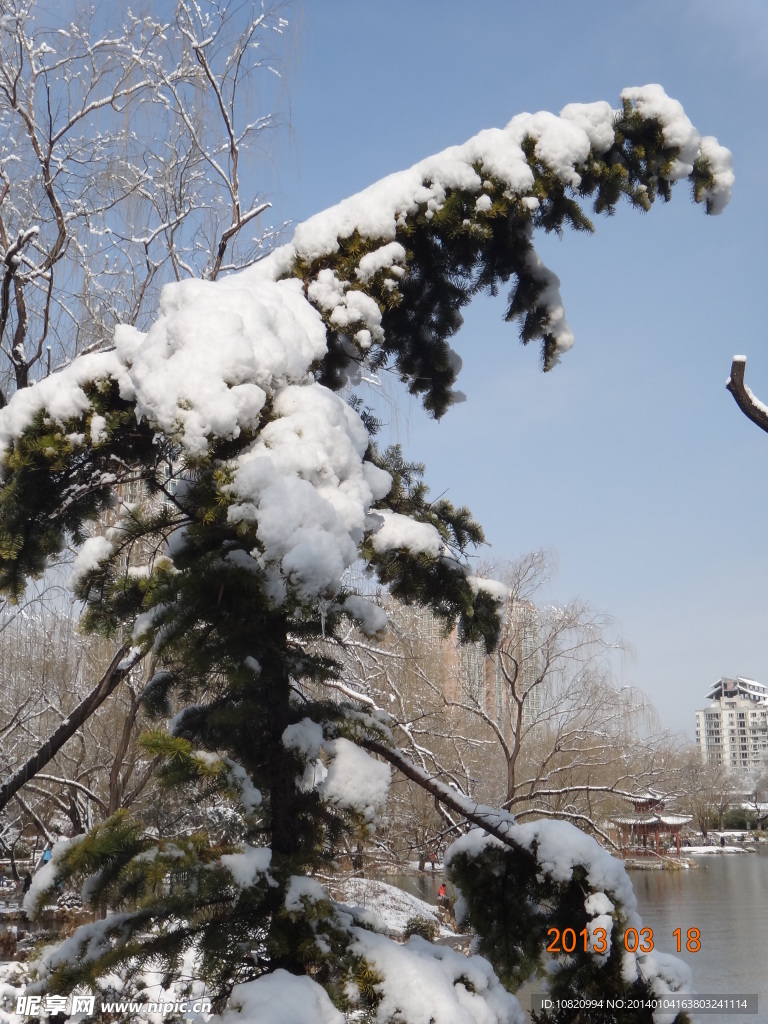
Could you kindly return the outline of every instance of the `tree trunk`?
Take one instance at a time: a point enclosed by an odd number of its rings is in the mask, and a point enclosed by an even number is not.
[[[285,664],[284,654],[287,648],[287,625],[284,616],[278,616],[268,623],[269,634],[273,641],[274,654],[269,660],[264,659],[261,676],[266,684],[263,693],[268,705],[268,733],[270,796],[271,844],[273,855],[293,859],[300,850],[299,830],[297,826],[296,792],[295,781],[296,769],[295,760],[286,749],[282,741],[283,733],[290,723],[290,677]]]
[[[272,969],[283,969],[294,974],[303,974],[305,969],[299,950],[303,936],[297,933],[297,923],[287,920],[283,911],[284,889],[291,875],[305,873],[311,862],[313,850],[305,848],[296,782],[297,767],[295,758],[282,742],[282,737],[291,720],[290,695],[290,676],[286,665],[287,637],[287,624],[285,616],[275,616],[259,624],[259,630],[266,629],[272,641],[269,654],[261,659],[260,696],[266,702],[267,718],[267,733],[265,739],[269,793],[268,809],[272,851],[271,872],[281,887],[275,890],[276,901],[272,913],[267,939]]]

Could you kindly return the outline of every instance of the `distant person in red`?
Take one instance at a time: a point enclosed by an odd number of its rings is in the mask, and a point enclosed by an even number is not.
[[[435,872],[436,858],[436,854],[434,852],[430,852],[429,857],[430,862],[432,871]]]
[[[438,893],[438,905],[442,907],[447,907],[448,903],[446,888],[445,883],[442,883],[439,888]]]

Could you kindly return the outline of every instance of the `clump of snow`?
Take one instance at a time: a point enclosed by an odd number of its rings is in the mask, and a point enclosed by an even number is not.
[[[323,799],[332,804],[361,812],[368,821],[373,820],[377,808],[385,804],[391,780],[391,766],[376,760],[354,743],[343,737],[323,743],[330,758],[326,776],[318,788]]]
[[[509,832],[510,837],[527,849],[534,851],[543,871],[555,881],[568,881],[572,877],[574,866],[584,866],[587,871],[587,882],[597,892],[610,894],[621,903],[627,914],[636,910],[636,901],[631,882],[622,861],[614,857],[592,838],[568,822],[552,820],[544,820],[535,822],[516,824]]]
[[[362,631],[367,635],[374,635],[384,630],[388,623],[388,617],[385,611],[373,602],[356,595],[351,595],[345,598],[343,605],[344,611],[358,622]]]
[[[556,350],[553,362],[557,362],[560,355],[569,350],[573,346],[574,338],[572,331],[565,317],[564,307],[560,292],[560,281],[556,274],[545,266],[535,251],[531,249],[526,259],[526,268],[530,274],[541,286],[538,303],[547,309],[546,333],[555,340]]]
[[[286,890],[284,903],[286,908],[289,912],[301,912],[303,908],[303,901],[308,900],[314,903],[327,901],[329,897],[321,884],[309,876],[299,876],[293,875],[290,880]]]
[[[714,180],[714,184],[702,193],[707,203],[707,212],[714,215],[720,214],[730,201],[735,180],[733,169],[731,152],[719,144],[714,136],[704,136],[701,142],[701,153],[708,161]]]
[[[594,153],[599,156],[605,153],[613,143],[615,135],[613,124],[615,113],[610,104],[604,101],[583,104],[577,103],[567,105],[560,111],[560,118],[573,123],[586,134]]]
[[[639,974],[638,963],[636,954],[625,951],[622,955],[622,965],[621,974],[622,980],[628,984],[633,984],[638,978]]]
[[[211,752],[203,750],[192,751],[191,758],[197,761],[202,765],[209,767],[216,767],[223,764],[223,762],[220,756]]]
[[[366,524],[366,515],[375,495],[381,493],[387,475],[365,468],[364,455],[368,445],[368,434],[358,415],[337,395],[318,384],[285,387],[276,395],[272,410],[273,420],[262,429],[257,440],[238,458],[232,483],[226,490],[235,500],[228,513],[231,522],[255,522],[262,550],[254,552],[257,562],[272,580],[276,604],[280,604],[289,585],[302,600],[337,593],[343,571],[355,561]]]
[[[585,909],[587,914],[591,916],[611,914],[615,910],[614,905],[604,892],[594,892],[589,895],[585,901]]]
[[[702,138],[685,113],[681,103],[667,95],[662,86],[656,84],[622,89],[621,98],[630,100],[643,117],[657,120],[662,126],[665,143],[671,147],[676,147],[680,151],[667,176],[671,182],[687,176],[692,172],[694,163],[699,154]]]
[[[571,118],[562,118],[545,111],[534,114],[519,114],[509,122],[506,130],[519,146],[526,137],[536,139],[536,156],[547,164],[562,181],[576,188],[582,180],[573,165],[585,162],[591,147],[591,133],[586,132],[583,126]]]
[[[136,416],[179,440],[188,456],[201,456],[207,451],[209,436],[236,438],[243,429],[254,429],[267,396],[280,384],[307,382],[309,366],[326,352],[325,328],[317,312],[305,301],[299,281],[274,282],[245,279],[243,275],[235,275],[213,282],[190,279],[165,286],[161,295],[160,316],[145,337],[131,327],[119,326],[115,334],[116,349],[125,366],[118,378],[122,398],[136,402]]]
[[[267,874],[270,866],[272,851],[268,848],[257,848],[244,843],[242,852],[222,855],[220,859],[223,866],[229,871],[237,885],[244,889],[254,884],[258,876]]]
[[[598,914],[587,922],[587,928],[589,947],[593,952],[594,958],[601,964],[606,964],[611,953],[613,917],[609,914]],[[602,953],[597,952],[596,947],[603,949]]]
[[[286,748],[295,750],[302,754],[306,759],[316,758],[323,743],[323,731],[322,726],[308,718],[304,718],[301,722],[292,724],[285,729],[282,736],[282,743]]]
[[[168,609],[166,605],[161,604],[155,606],[147,611],[139,614],[134,623],[132,634],[132,639],[136,642],[140,642],[142,638],[151,631],[156,621],[161,618]]]
[[[37,415],[42,411],[51,422],[63,425],[67,421],[79,417],[91,410],[91,403],[83,387],[95,381],[107,381],[116,376],[123,368],[123,363],[116,352],[90,354],[79,357],[61,370],[37,382],[35,387],[25,388],[13,394],[12,400],[0,411],[0,455],[26,429],[30,426]]]
[[[642,959],[638,965],[638,972],[650,985],[654,995],[658,997],[673,994],[690,993],[693,980],[691,969],[680,958],[654,950]],[[672,1024],[676,1019],[676,1013],[658,1010],[653,1013],[654,1024]]]
[[[355,325],[370,332],[372,338],[377,341],[383,340],[383,332],[381,328],[381,311],[376,301],[362,291],[351,289],[348,283],[339,279],[331,268],[325,268],[319,272],[316,279],[309,284],[307,293],[310,300],[320,308],[330,312],[330,322],[336,329],[345,330]]]
[[[227,1008],[215,1021],[225,1024],[300,1024],[345,1024],[345,1018],[333,1005],[325,990],[309,977],[293,975],[281,968],[252,982],[235,985],[230,996]]]
[[[102,415],[94,414],[91,419],[91,425],[90,429],[91,437],[92,444],[99,444],[107,439],[106,420]]]
[[[510,597],[510,591],[507,586],[498,581],[481,577],[472,576],[468,576],[467,580],[472,589],[473,593],[481,592],[487,594],[494,600],[499,603],[503,603]]]
[[[374,500],[379,500],[385,497],[390,491],[392,484],[392,479],[390,474],[369,462],[363,462],[362,467],[363,475],[367,484],[370,489],[373,496]]]
[[[69,589],[76,589],[85,578],[113,555],[114,551],[114,544],[104,536],[97,535],[86,539],[78,553],[68,580]]]
[[[228,765],[227,777],[231,786],[238,791],[240,803],[246,813],[253,813],[262,803],[263,797],[259,789],[254,785],[250,776],[245,767],[230,758],[226,758],[224,762]]]
[[[406,944],[399,944],[384,936],[359,928],[352,928],[351,951],[365,958],[384,980],[374,986],[380,998],[374,1021],[406,1020],[411,1024],[524,1024],[526,1018],[517,1000],[504,989],[487,960],[478,956],[465,956],[446,946],[436,946],[417,936],[412,936]]]
[[[362,257],[356,270],[356,275],[362,282],[367,282],[378,272],[384,269],[390,269],[396,264],[405,260],[406,252],[403,246],[397,242],[391,242]]]
[[[594,892],[587,897],[584,904],[586,912],[591,918],[587,923],[587,928],[590,947],[596,960],[602,964],[606,963],[611,952],[614,905],[603,892]],[[595,952],[596,945],[603,949],[602,953]],[[601,932],[595,937],[599,928]]]
[[[59,863],[69,848],[83,840],[85,836],[81,835],[69,839],[61,838],[53,846],[51,852],[51,859],[37,870],[33,876],[32,883],[23,900],[23,906],[28,915],[33,918],[43,893],[53,886]]]
[[[114,913],[103,919],[79,926],[74,933],[54,946],[45,946],[38,960],[31,964],[33,973],[37,974],[38,979],[43,979],[61,965],[70,965],[75,962],[86,963],[96,960],[108,953],[112,947],[113,935],[127,940],[129,930],[126,924],[131,915],[123,913]],[[120,988],[123,982],[113,974],[102,978],[98,984],[105,986],[114,983]],[[33,990],[40,988],[38,981]]]
[[[184,707],[170,718],[167,723],[166,728],[169,734],[173,736],[178,735],[184,719],[188,715],[201,710],[204,706],[200,704],[192,704]],[[171,677],[171,673],[164,670],[154,675],[147,685],[148,689],[155,681],[162,682]]]
[[[379,510],[368,517],[370,522],[376,529],[372,536],[372,544],[375,551],[380,554],[393,550],[403,549],[415,554],[425,554],[435,558],[447,551],[445,543],[438,530],[431,524],[416,521],[407,516],[387,510]]]

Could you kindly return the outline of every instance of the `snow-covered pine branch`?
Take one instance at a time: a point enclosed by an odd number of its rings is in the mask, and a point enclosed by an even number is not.
[[[548,976],[553,991],[648,995],[684,985],[684,970],[621,952],[621,934],[635,911],[631,886],[621,864],[566,821],[515,823],[512,816],[457,793],[397,750],[390,719],[378,711],[315,699],[312,688],[341,675],[336,660],[315,646],[354,619],[373,634],[386,625],[380,608],[345,585],[346,571],[360,557],[393,597],[429,607],[440,622],[489,651],[499,639],[504,588],[477,580],[463,558],[483,536],[468,510],[428,499],[421,466],[407,463],[399,449],[377,450],[370,422],[337,393],[362,367],[391,363],[430,412],[440,416],[455,399],[459,361],[447,344],[472,293],[513,282],[508,317],[522,321],[522,340],[542,339],[545,369],[572,343],[555,279],[531,247],[534,231],[589,227],[581,204],[593,196],[596,212],[612,209],[622,196],[644,210],[685,177],[709,212],[720,212],[731,190],[730,154],[695,130],[678,104],[654,86],[626,91],[617,112],[607,104],[569,106],[559,115],[523,116],[389,178],[299,228],[291,244],[243,272],[214,280],[181,280],[164,288],[157,318],[147,332],[121,324],[110,350],[78,357],[58,373],[16,393],[0,415],[3,486],[0,492],[0,585],[15,599],[71,536],[79,545],[113,499],[113,465],[134,466],[148,490],[158,492],[161,465],[182,461],[186,474],[173,499],[184,525],[173,530],[163,505],[151,506],[120,527],[155,551],[169,540],[167,553],[142,567],[124,567],[114,537],[89,538],[73,584],[89,630],[127,636],[161,665],[143,694],[146,713],[171,721],[144,738],[146,754],[162,761],[161,781],[176,791],[230,800],[233,813],[214,834],[170,826],[152,834],[123,810],[57,853],[27,900],[34,911],[62,878],[77,879],[91,905],[127,908],[81,930],[42,958],[41,981],[54,992],[94,983],[102,972],[156,970],[174,979],[187,956],[215,996],[217,1012],[267,993],[310,1000],[329,1022],[341,1020],[327,993],[344,1009],[366,1009],[381,1022],[391,1019],[405,969],[431,980],[422,993],[430,1009],[439,990],[442,1020],[519,1021],[520,1009],[493,973],[511,986],[541,966],[547,921],[563,913],[575,929],[604,928],[607,950],[586,950]],[[488,962],[457,958],[421,939],[400,945],[372,933],[356,910],[335,904],[312,875],[331,870],[347,840],[371,836],[390,785],[390,765],[407,768],[420,786],[476,825],[449,851],[450,869]],[[399,1015],[416,1020],[424,1000]]]

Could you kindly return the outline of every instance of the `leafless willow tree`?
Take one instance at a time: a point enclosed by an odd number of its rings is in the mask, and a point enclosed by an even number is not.
[[[750,809],[754,814],[757,827],[763,829],[768,818],[768,757],[764,757],[762,761],[751,770],[748,777],[748,794]]]
[[[230,4],[179,0],[160,15],[155,4],[81,6],[61,11],[33,0],[0,0],[0,406],[12,390],[27,387],[80,353],[109,347],[116,323],[146,328],[164,283],[189,277],[210,279],[253,263],[270,245],[276,231],[262,222],[269,205],[255,184],[272,134],[281,125],[282,68],[287,56],[287,23],[280,9],[255,0]],[[60,655],[62,624],[72,626],[61,596],[48,579],[26,607],[0,607],[0,813],[0,844],[31,820],[44,836],[58,814],[77,832],[93,813],[103,816],[139,797],[149,769],[136,746],[141,655],[119,639],[109,647],[82,651],[73,635],[66,642],[78,658],[57,657],[61,698],[53,699],[39,670],[50,646],[40,623],[55,622]]]
[[[736,791],[743,787],[744,779],[734,775],[728,766],[702,762],[700,751],[695,747],[683,755],[680,760],[680,787],[682,807],[693,816],[693,823],[706,840],[710,829],[723,827],[723,817],[736,798]]]
[[[386,603],[391,635],[376,642],[351,629],[340,652],[345,668],[343,680],[332,685],[338,698],[386,710],[395,722],[411,758],[463,794],[486,804],[506,806],[520,818],[565,818],[611,842],[604,823],[611,812],[626,807],[625,798],[653,785],[663,793],[675,789],[675,771],[667,754],[674,742],[661,732],[656,711],[648,698],[634,687],[618,687],[611,673],[611,656],[622,643],[610,638],[610,623],[578,601],[564,606],[544,602],[539,595],[548,575],[547,554],[541,551],[492,571],[509,589],[499,650],[487,657],[482,647],[460,647],[455,636],[444,636],[438,622],[422,611]],[[390,848],[405,856],[437,848],[458,825],[446,808],[415,798],[407,782],[392,790]]]

